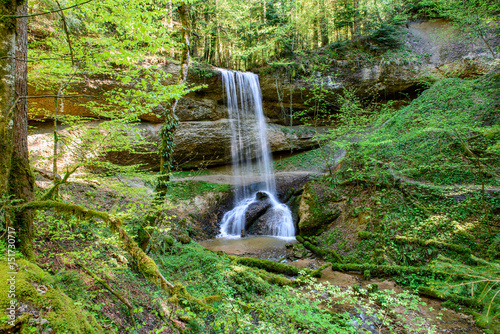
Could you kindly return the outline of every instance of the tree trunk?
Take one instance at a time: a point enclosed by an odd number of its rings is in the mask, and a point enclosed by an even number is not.
[[[178,100],[177,100],[170,106],[172,107],[167,109],[164,124],[161,131],[162,144],[160,150],[160,174],[156,190],[155,203],[162,203],[165,199],[167,192],[170,172],[171,172],[173,156],[173,140],[178,121],[175,115],[175,110]],[[177,82],[179,84],[184,83],[187,78],[189,62],[190,32],[190,27],[188,19],[188,5],[184,2],[182,2],[178,9],[182,25],[182,31],[183,49],[181,55],[181,65]]]
[[[12,154],[13,148],[12,144],[13,128],[13,118],[14,108],[18,101],[15,95],[15,59],[16,33],[15,29],[16,25],[16,20],[12,18],[3,18],[0,22],[0,33],[2,37],[2,43],[0,43],[0,52],[3,57],[0,57],[0,74],[1,78],[0,103],[1,116],[0,123],[0,195],[5,198],[8,194],[9,185],[8,181],[10,175]],[[0,5],[0,16],[15,15],[15,7],[14,2],[2,2]]]
[[[28,114],[27,116],[28,104],[26,98],[20,98],[14,112],[13,147],[10,176],[9,181],[10,194],[24,202],[31,202],[34,198],[34,178],[29,164],[27,139],[28,133]],[[15,87],[17,97],[23,97],[28,95],[27,90],[27,39],[28,17],[17,18],[16,56],[15,73]],[[32,215],[30,210],[26,210],[16,215],[14,225],[18,233],[19,250],[28,257],[32,257],[33,225]],[[28,11],[28,3],[26,1],[17,8],[16,15],[27,15]]]
[[[320,29],[319,22],[318,18],[315,15],[315,18],[313,20],[313,47],[311,48],[315,49],[318,48],[319,44],[319,35],[318,33]]]
[[[0,24],[4,41],[2,45],[2,54],[7,54],[8,58],[2,59],[1,67],[2,67],[3,96],[1,104],[2,112],[2,122],[0,126],[2,155],[1,162],[1,178],[0,193],[9,195],[13,198],[25,202],[33,200],[34,179],[29,166],[27,139],[27,99],[23,97],[27,96],[27,31],[28,17],[7,19]],[[15,213],[13,219],[13,226],[17,234],[16,244],[19,250],[29,258],[33,256],[32,250],[33,232],[33,227],[31,211],[27,210],[19,213]],[[19,5],[13,2],[4,5],[2,15],[27,15],[27,1]]]
[[[352,38],[353,38],[359,34],[359,22],[360,20],[359,15],[360,17],[359,9],[359,5],[358,0],[354,0],[353,3],[353,23]]]
[[[320,3],[321,12],[320,17],[320,26],[321,42],[321,46],[324,47],[329,44],[328,25],[328,20],[326,15],[327,13],[327,9],[325,4],[325,0],[321,0]]]

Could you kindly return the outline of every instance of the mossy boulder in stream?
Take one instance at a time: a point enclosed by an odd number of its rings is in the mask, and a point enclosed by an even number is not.
[[[298,211],[299,221],[298,225],[300,234],[307,235],[315,235],[320,233],[326,229],[329,225],[339,217],[342,211],[338,202],[345,200],[337,189],[332,189],[325,184],[320,182],[311,181],[304,186],[304,191],[301,197],[300,203]]]
[[[15,264],[0,260],[0,278],[2,282],[0,286],[0,314],[16,316],[14,322],[9,323],[11,318],[0,324],[0,332],[14,332],[27,333],[48,331],[50,327],[54,333],[103,333],[102,329],[91,315],[78,306],[66,295],[55,286],[53,277],[34,264],[22,259],[17,259]],[[13,284],[6,284],[11,277]],[[17,303],[13,304],[14,298],[14,293]]]

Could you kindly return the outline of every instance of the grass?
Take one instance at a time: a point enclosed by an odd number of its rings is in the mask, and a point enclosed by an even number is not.
[[[227,192],[231,190],[231,186],[228,184],[220,184],[212,183],[204,181],[172,181],[170,184],[168,194],[168,198],[174,202],[181,200],[188,200],[194,198],[195,196],[204,194],[210,192]]]
[[[176,171],[172,173],[172,178],[184,178],[197,176],[206,175],[210,175],[210,171],[208,170],[191,170],[187,171]]]
[[[300,171],[304,170],[307,171],[314,170],[312,171],[323,170],[325,167],[325,162],[323,157],[323,153],[321,149],[315,149],[308,151],[299,153],[289,157],[274,161],[274,169],[277,171]]]

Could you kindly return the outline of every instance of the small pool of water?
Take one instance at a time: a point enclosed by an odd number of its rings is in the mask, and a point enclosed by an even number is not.
[[[243,256],[248,256],[276,261],[283,259],[286,255],[287,251],[286,244],[293,244],[297,242],[295,238],[282,238],[266,236],[250,236],[243,238],[220,238],[202,241],[199,243],[204,247],[213,251],[222,251],[227,254]]]

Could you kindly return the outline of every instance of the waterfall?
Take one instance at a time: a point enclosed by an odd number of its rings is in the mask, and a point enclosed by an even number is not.
[[[262,106],[262,98],[258,76],[252,73],[221,70],[224,91],[227,99],[227,105],[231,128],[231,151],[234,177],[235,207],[224,215],[221,222],[221,237],[231,237],[240,236],[242,230],[246,231],[251,223],[247,217],[251,215],[250,210],[257,210],[261,208],[260,212],[264,212],[259,219],[259,234],[269,235],[281,237],[294,237],[295,231],[290,211],[287,206],[279,202],[276,198],[276,184],[273,170],[271,153],[267,139],[267,128]]]

